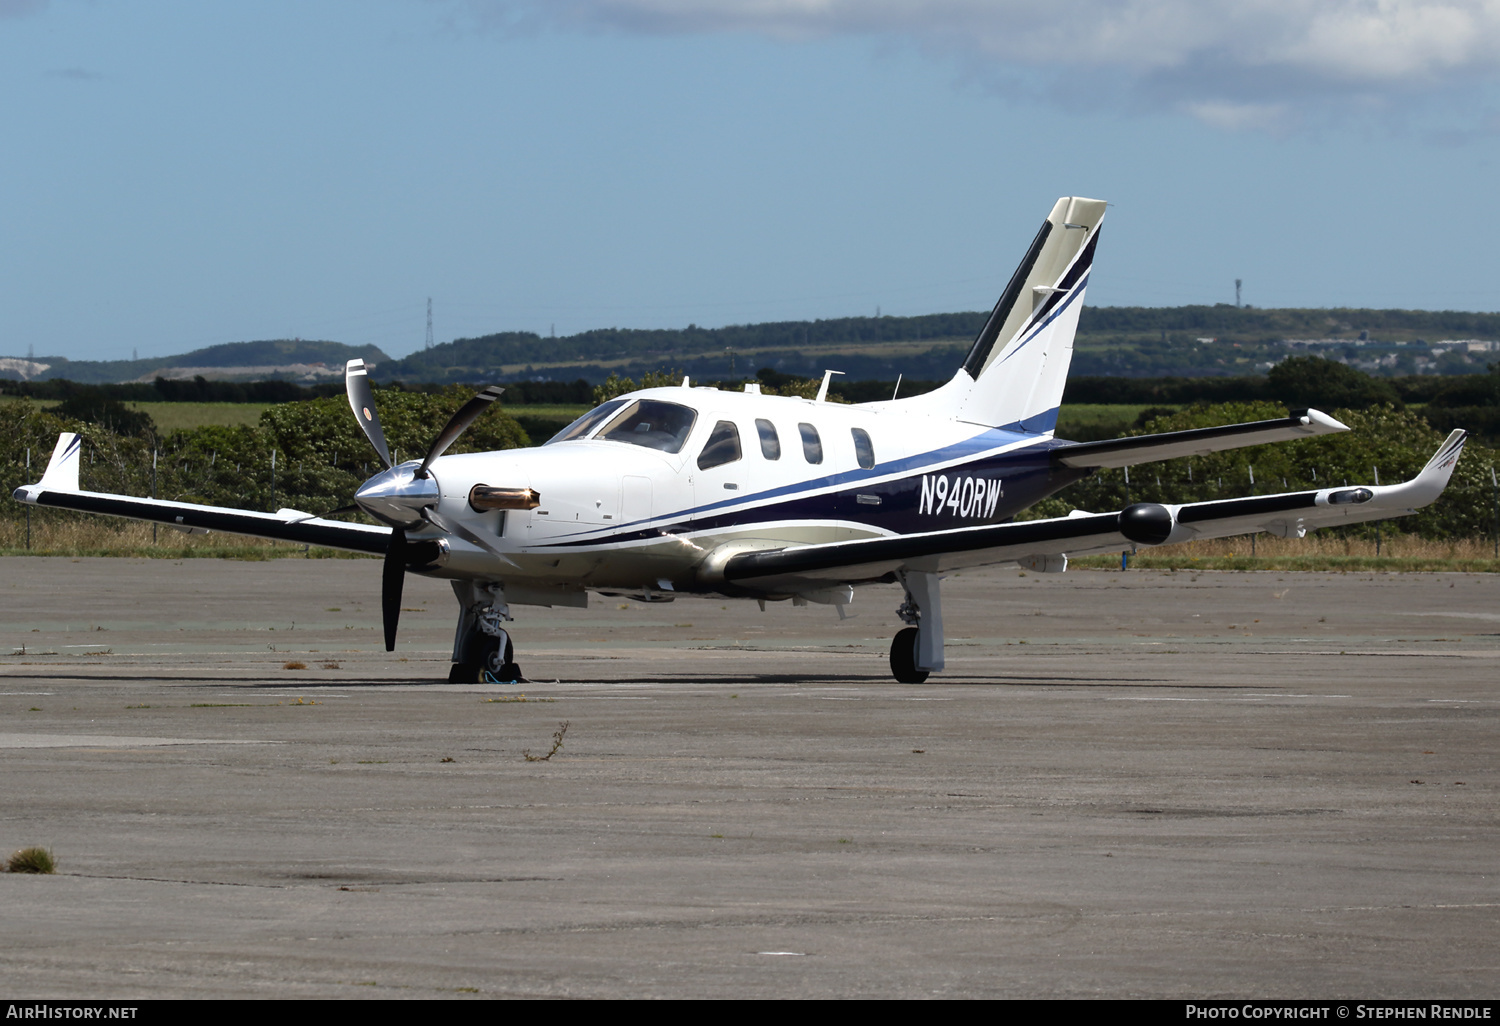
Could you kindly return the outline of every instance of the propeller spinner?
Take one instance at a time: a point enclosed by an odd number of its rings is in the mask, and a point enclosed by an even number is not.
[[[435,508],[441,496],[430,471],[431,465],[505,390],[495,385],[485,387],[454,414],[433,441],[420,465],[394,465],[380,423],[364,360],[356,359],[346,364],[346,393],[357,422],[387,468],[362,484],[354,495],[357,505],[374,518],[393,527],[382,572],[382,611],[386,650],[393,651],[409,552],[406,530],[429,523],[447,534],[455,534],[515,566],[494,544],[462,524],[439,514]]]

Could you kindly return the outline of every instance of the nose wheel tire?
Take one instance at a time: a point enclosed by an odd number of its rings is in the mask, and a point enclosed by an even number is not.
[[[893,676],[899,682],[905,684],[921,684],[929,677],[929,671],[918,669],[916,663],[918,632],[917,627],[907,627],[898,632],[893,640],[890,653],[890,665]]]
[[[500,637],[478,634],[469,653],[469,661],[451,664],[449,678],[449,683],[488,683],[492,681],[508,683],[525,681],[521,669],[514,659],[514,648],[508,635],[503,633]]]
[[[514,648],[507,633],[499,637],[485,637],[480,653],[480,661],[481,679],[486,679],[482,674],[488,674],[496,680],[503,682],[515,682],[523,679],[520,668],[514,661]]]

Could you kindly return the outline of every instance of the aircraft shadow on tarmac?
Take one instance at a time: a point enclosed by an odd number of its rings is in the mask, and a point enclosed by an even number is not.
[[[369,689],[452,685],[426,677],[369,680],[290,677],[273,680],[224,677],[163,676],[155,673],[116,673],[100,674],[9,674],[5,679],[17,681],[158,684],[167,686],[220,687],[230,686],[252,689]],[[517,688],[578,685],[601,686],[677,685],[720,686],[782,685],[811,686],[852,685],[899,689],[886,674],[659,674],[648,676],[595,677],[507,682],[497,686]],[[1279,686],[1265,683],[1227,684],[1192,683],[1158,678],[1109,677],[1039,674],[986,677],[945,677],[940,684],[907,686],[936,694],[952,688],[1066,687],[1073,688],[1153,688],[1173,690],[1262,691]]]

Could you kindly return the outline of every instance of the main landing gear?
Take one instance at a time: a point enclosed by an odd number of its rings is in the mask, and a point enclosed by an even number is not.
[[[899,631],[893,640],[890,655],[890,667],[895,680],[905,684],[921,684],[934,671],[941,671],[944,667],[943,641],[939,579],[936,573],[903,571],[897,574],[907,596],[897,613],[908,626]]]
[[[505,683],[523,681],[521,670],[514,660],[514,648],[504,624],[512,619],[505,601],[503,587],[498,584],[484,584],[468,581],[452,581],[452,585],[460,606],[460,614],[456,630],[449,681],[455,683],[487,682],[491,679]]]

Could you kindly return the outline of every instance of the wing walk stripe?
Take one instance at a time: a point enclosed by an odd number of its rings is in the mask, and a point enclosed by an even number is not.
[[[1193,523],[1315,507],[1318,492],[1312,491],[1268,496],[1222,500],[1186,505],[1179,510],[1177,518],[1180,523]]]

